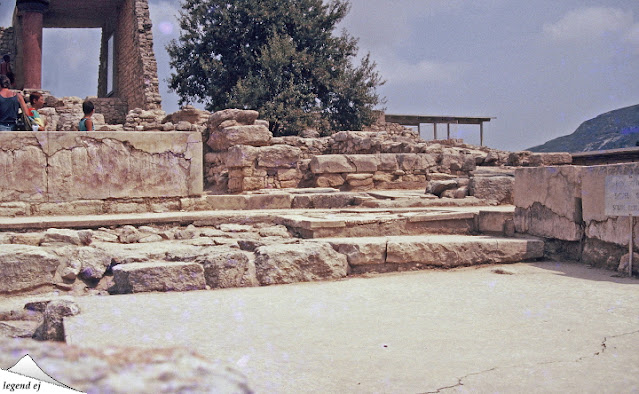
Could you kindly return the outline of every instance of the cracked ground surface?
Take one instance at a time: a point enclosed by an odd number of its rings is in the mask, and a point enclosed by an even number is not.
[[[325,393],[361,392],[372,393],[481,393],[560,392],[565,393],[638,392],[639,381],[639,280],[613,277],[614,273],[567,263],[540,262],[439,271],[425,271],[365,276],[338,281],[183,293],[145,294],[77,298],[82,312],[64,322],[69,344],[92,347],[121,346],[149,347],[186,346],[207,357],[229,362],[246,375],[252,388],[260,393],[320,392]]]

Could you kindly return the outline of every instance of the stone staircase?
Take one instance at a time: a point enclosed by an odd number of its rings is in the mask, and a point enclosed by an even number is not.
[[[512,223],[514,206],[490,206],[477,199],[429,199],[420,191],[397,191],[349,193],[322,191],[311,190],[252,194],[230,197],[243,200],[243,210],[210,210],[131,214],[0,218],[0,267],[5,274],[0,281],[0,293],[42,292],[53,287],[74,294],[115,294],[151,291],[177,291],[265,285],[343,278],[352,275],[435,268],[442,269],[474,265],[511,263],[542,258],[544,253],[544,241],[515,235]],[[209,207],[228,208],[229,196],[205,196],[193,204],[205,203]],[[305,198],[297,202],[311,207],[293,208],[300,194]]]

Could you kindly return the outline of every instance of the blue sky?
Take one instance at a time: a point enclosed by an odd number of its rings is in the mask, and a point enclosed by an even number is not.
[[[521,150],[573,132],[581,122],[613,109],[639,104],[639,3],[635,0],[605,0],[595,1],[573,0],[473,0],[351,0],[351,11],[341,26],[358,39],[361,53],[369,52],[387,83],[378,90],[387,98],[387,113],[434,115],[489,116],[497,118],[485,125],[484,143],[491,147],[508,150]],[[95,94],[97,86],[98,31],[46,29],[43,46],[44,58],[43,87],[57,96],[74,95],[82,97]],[[168,113],[177,110],[177,98],[167,90],[165,80],[170,72],[164,46],[179,34],[176,19],[179,0],[149,0],[164,108]],[[452,126],[453,135],[471,143],[479,142],[477,126]],[[9,26],[13,0],[0,0],[0,25]],[[424,137],[431,138],[432,130],[424,126]]]

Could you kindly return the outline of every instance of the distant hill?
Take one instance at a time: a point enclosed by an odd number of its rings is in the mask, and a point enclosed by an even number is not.
[[[636,105],[614,110],[600,115],[584,122],[578,127],[574,133],[551,140],[541,145],[526,149],[535,152],[581,152],[623,148],[631,147],[635,147],[639,141],[639,105]]]

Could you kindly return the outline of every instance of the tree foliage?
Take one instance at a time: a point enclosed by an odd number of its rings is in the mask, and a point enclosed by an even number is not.
[[[257,109],[263,118],[269,120],[274,135],[292,135],[309,126],[322,131],[358,129],[374,120],[373,108],[384,101],[375,91],[383,82],[368,54],[354,66],[358,50],[357,40],[343,31],[338,37],[333,32],[349,10],[348,0],[333,0],[325,2],[321,0],[183,0],[180,21],[181,32],[178,40],[174,40],[166,47],[171,58],[170,65],[174,70],[169,79],[169,87],[180,95],[180,104],[195,102],[204,103],[207,110],[215,111],[227,108]]]

